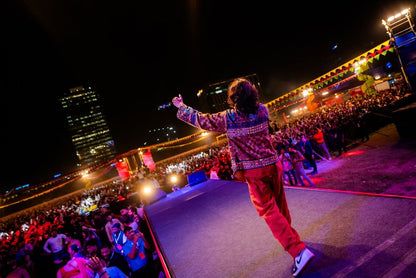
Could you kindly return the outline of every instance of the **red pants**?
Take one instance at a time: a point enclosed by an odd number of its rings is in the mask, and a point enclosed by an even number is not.
[[[291,225],[291,218],[284,191],[282,179],[282,169],[281,164],[279,161],[277,164],[255,169],[246,170],[242,172],[243,177],[248,186],[251,200],[260,217],[264,218],[274,236],[288,253],[294,258],[305,248],[305,244],[301,241],[298,233]]]

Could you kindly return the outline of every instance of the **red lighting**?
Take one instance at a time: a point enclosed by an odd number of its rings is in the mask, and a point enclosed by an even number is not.
[[[314,184],[318,184],[324,181],[324,178],[320,177],[313,177],[309,176],[309,177],[312,181]]]
[[[352,151],[342,154],[342,157],[346,157],[360,155],[366,152],[362,150],[357,150],[359,151]]]

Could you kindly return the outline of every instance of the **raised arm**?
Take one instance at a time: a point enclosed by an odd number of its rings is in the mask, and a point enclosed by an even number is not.
[[[209,131],[226,132],[226,113],[225,111],[217,113],[212,114],[208,113],[202,113],[189,106],[185,105],[181,95],[173,98],[172,103],[178,108],[177,117],[181,120],[195,127]]]

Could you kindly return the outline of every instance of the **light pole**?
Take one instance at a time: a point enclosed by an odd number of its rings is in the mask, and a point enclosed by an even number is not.
[[[403,76],[409,89],[412,91],[412,86],[409,80],[407,70],[402,61],[396,40],[396,37],[405,35],[411,32],[415,35],[414,26],[411,17],[410,9],[406,9],[393,16],[389,16],[387,20],[382,19],[382,24],[385,26],[387,34],[388,34],[399,62]]]

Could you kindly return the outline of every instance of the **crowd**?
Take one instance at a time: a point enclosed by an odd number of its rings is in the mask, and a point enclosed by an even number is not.
[[[138,191],[139,182],[137,178],[131,188],[126,189],[133,181],[116,181],[91,188],[78,196],[67,198],[48,205],[35,208],[9,220],[1,223],[0,228],[2,232],[0,246],[0,277],[97,277],[90,265],[92,258],[98,257],[103,263],[103,269],[109,277],[164,277],[163,272],[152,237],[144,216],[140,198],[134,193]]]
[[[404,87],[399,87],[383,91],[374,96],[357,95],[348,99],[341,103],[328,107],[324,106],[317,112],[300,117],[288,122],[279,123],[275,120],[270,122],[269,129],[276,149],[280,155],[284,168],[284,180],[286,184],[295,185],[306,185],[315,186],[303,170],[312,168],[311,175],[318,174],[317,161],[322,160],[331,160],[333,156],[339,156],[347,151],[347,146],[357,141],[366,142],[369,138],[369,134],[385,123],[370,122],[370,113],[387,113],[386,108],[395,106],[394,104],[410,94]],[[182,157],[158,165],[157,173],[164,183],[163,178],[172,172],[185,176],[193,172],[204,169],[208,177],[217,177],[221,179],[230,180],[234,179],[232,174],[230,158],[226,144],[189,157]]]
[[[166,185],[167,175],[174,174],[184,177],[196,171],[204,170],[209,178],[234,180],[227,144],[222,144],[196,154],[157,164],[156,170],[151,173],[144,167],[129,179],[124,181],[119,180],[93,187],[78,195],[62,199],[53,203],[32,209],[0,223],[1,240],[0,245],[0,277],[165,277],[150,231],[143,214],[143,204],[139,188],[150,181],[155,188],[159,187],[168,192],[173,188]],[[370,131],[366,123],[368,114],[387,107],[406,96],[406,92],[398,89],[385,91],[371,97],[359,96],[351,98],[340,104],[323,108],[316,112],[282,124],[272,121],[269,128],[276,149],[280,155],[284,170],[284,179],[287,184],[305,186],[315,186],[309,176],[318,173],[317,160],[331,160],[334,155],[340,155],[347,150],[348,144],[355,140],[367,141]],[[92,267],[96,259],[103,264],[102,268]],[[311,173],[305,173],[305,169],[312,169]]]

